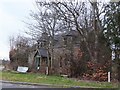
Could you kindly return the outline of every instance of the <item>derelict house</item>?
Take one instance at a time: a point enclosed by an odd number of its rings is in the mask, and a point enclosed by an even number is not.
[[[42,33],[42,35],[38,41],[37,45],[35,46],[37,46],[36,50],[30,53],[28,62],[29,64],[30,71],[38,72],[43,74],[47,74],[48,72],[47,73],[48,69],[47,71],[49,65],[48,64],[48,60],[50,57],[49,52],[47,46],[48,48],[47,44],[48,46],[48,37],[47,33]]]
[[[52,74],[50,73],[58,74],[62,74],[69,75],[73,72],[70,70],[71,64],[71,60],[75,55],[71,55],[79,49],[79,44],[80,46],[79,42],[78,35],[77,31],[75,31],[73,30],[63,34],[55,35],[54,40],[54,50],[53,48],[54,56],[53,61],[51,61],[51,54],[50,43],[51,41],[47,33],[42,33],[42,35],[38,41],[38,42],[37,46],[38,45],[36,49],[36,51],[32,52],[31,53],[29,56],[29,64],[30,70],[44,74],[49,74],[47,73]],[[52,70],[51,67],[51,63],[52,65]],[[72,56],[73,56],[72,58],[71,56]]]

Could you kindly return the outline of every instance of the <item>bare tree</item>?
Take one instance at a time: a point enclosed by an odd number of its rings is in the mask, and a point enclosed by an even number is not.
[[[11,65],[15,71],[18,65],[27,66],[28,66],[28,56],[30,48],[29,41],[31,41],[27,38],[22,36],[18,36],[15,38],[16,37],[11,37],[15,39],[10,39],[10,42],[12,42],[11,47],[13,48],[10,49],[9,56],[11,64]]]
[[[61,30],[63,29],[64,31],[68,31],[72,29],[75,30],[77,30],[79,32],[80,36],[80,41],[84,41],[88,51],[92,61],[93,59],[93,57],[90,50],[89,45],[87,41],[89,29],[91,27],[91,23],[90,22],[91,16],[89,15],[90,13],[90,11],[88,12],[85,11],[87,10],[85,2],[73,2],[69,1],[71,2],[53,2],[47,3],[39,2],[41,5],[41,3],[45,6],[49,7],[50,8],[51,6],[54,11],[55,14],[56,12],[58,17],[56,18],[57,20],[59,16],[60,17],[59,20],[60,18],[59,22],[59,26],[57,24],[57,28],[58,27],[63,27],[58,29]],[[62,23],[60,23],[61,20]],[[85,18],[84,16],[85,14]]]
[[[57,34],[67,32],[71,30],[74,30],[78,32],[79,34],[80,48],[83,52],[87,53],[88,58],[89,56],[89,60],[95,61],[96,63],[102,60],[103,61],[105,61],[109,59],[109,56],[106,60],[107,55],[101,54],[104,52],[105,54],[106,50],[109,54],[109,52],[106,48],[106,44],[104,39],[103,40],[102,39],[103,43],[100,42],[102,36],[102,38],[104,38],[102,24],[102,14],[104,14],[104,10],[105,6],[103,3],[101,4],[96,1],[96,2],[89,1],[87,2],[72,1],[56,2],[42,2],[38,0],[35,2],[37,3],[38,11],[37,13],[32,13],[31,15],[36,22],[36,23],[30,26],[30,29],[33,31],[31,33],[35,32],[36,35],[39,36],[41,32],[47,32],[50,37],[50,43],[49,41],[50,47],[48,47],[51,51],[51,59],[52,63],[50,64],[53,64],[54,56],[54,36]],[[71,61],[73,52],[72,47],[71,48]],[[104,49],[102,51],[101,48],[102,46],[100,45],[103,45]]]
[[[40,0],[36,1],[37,9],[38,11],[34,13],[33,11],[30,15],[33,19],[34,21],[35,19],[35,23],[31,24],[29,24],[27,23],[30,30],[31,31],[26,31],[28,35],[29,34],[33,34],[31,35],[35,36],[36,40],[37,40],[41,37],[41,33],[47,32],[46,33],[48,34],[49,38],[48,44],[49,44],[47,48],[49,51],[51,55],[50,54],[51,60],[51,68],[53,67],[54,59],[54,39],[55,35],[61,32],[62,30],[63,23],[61,19],[60,18],[60,17],[57,12],[56,9],[52,8],[54,7],[49,5],[51,4],[47,4],[46,2],[40,2],[38,1]]]

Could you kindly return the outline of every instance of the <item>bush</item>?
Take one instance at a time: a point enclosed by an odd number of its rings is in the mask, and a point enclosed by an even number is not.
[[[106,62],[108,63],[103,64],[99,63],[95,63],[91,61],[87,63],[87,68],[88,68],[87,72],[83,74],[83,78],[88,80],[101,81],[107,81],[107,75],[108,77],[107,73],[109,69],[110,63]]]

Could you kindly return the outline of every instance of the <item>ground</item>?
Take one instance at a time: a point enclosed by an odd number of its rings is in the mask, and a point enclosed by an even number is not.
[[[95,82],[91,81],[93,82],[89,81],[90,82],[86,81],[78,81],[73,79],[61,77],[62,76],[50,76],[32,73],[26,73],[26,74],[14,72],[10,72],[6,71],[8,72],[0,72],[2,75],[1,79],[3,80],[22,82],[27,82],[32,83],[43,84],[41,85],[46,84],[48,84],[52,86],[68,87],[76,87],[91,88],[115,88],[117,87],[117,83],[100,82]]]

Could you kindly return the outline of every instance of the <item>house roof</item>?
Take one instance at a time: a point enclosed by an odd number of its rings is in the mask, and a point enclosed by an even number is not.
[[[78,32],[74,30],[70,30],[72,31],[69,31],[64,35],[69,36],[78,36]]]
[[[47,57],[48,55],[47,51],[48,53],[47,49],[41,48],[37,50],[39,51],[38,52],[41,57]]]
[[[54,48],[62,47],[61,46],[62,36],[60,35],[55,35],[54,40]]]

